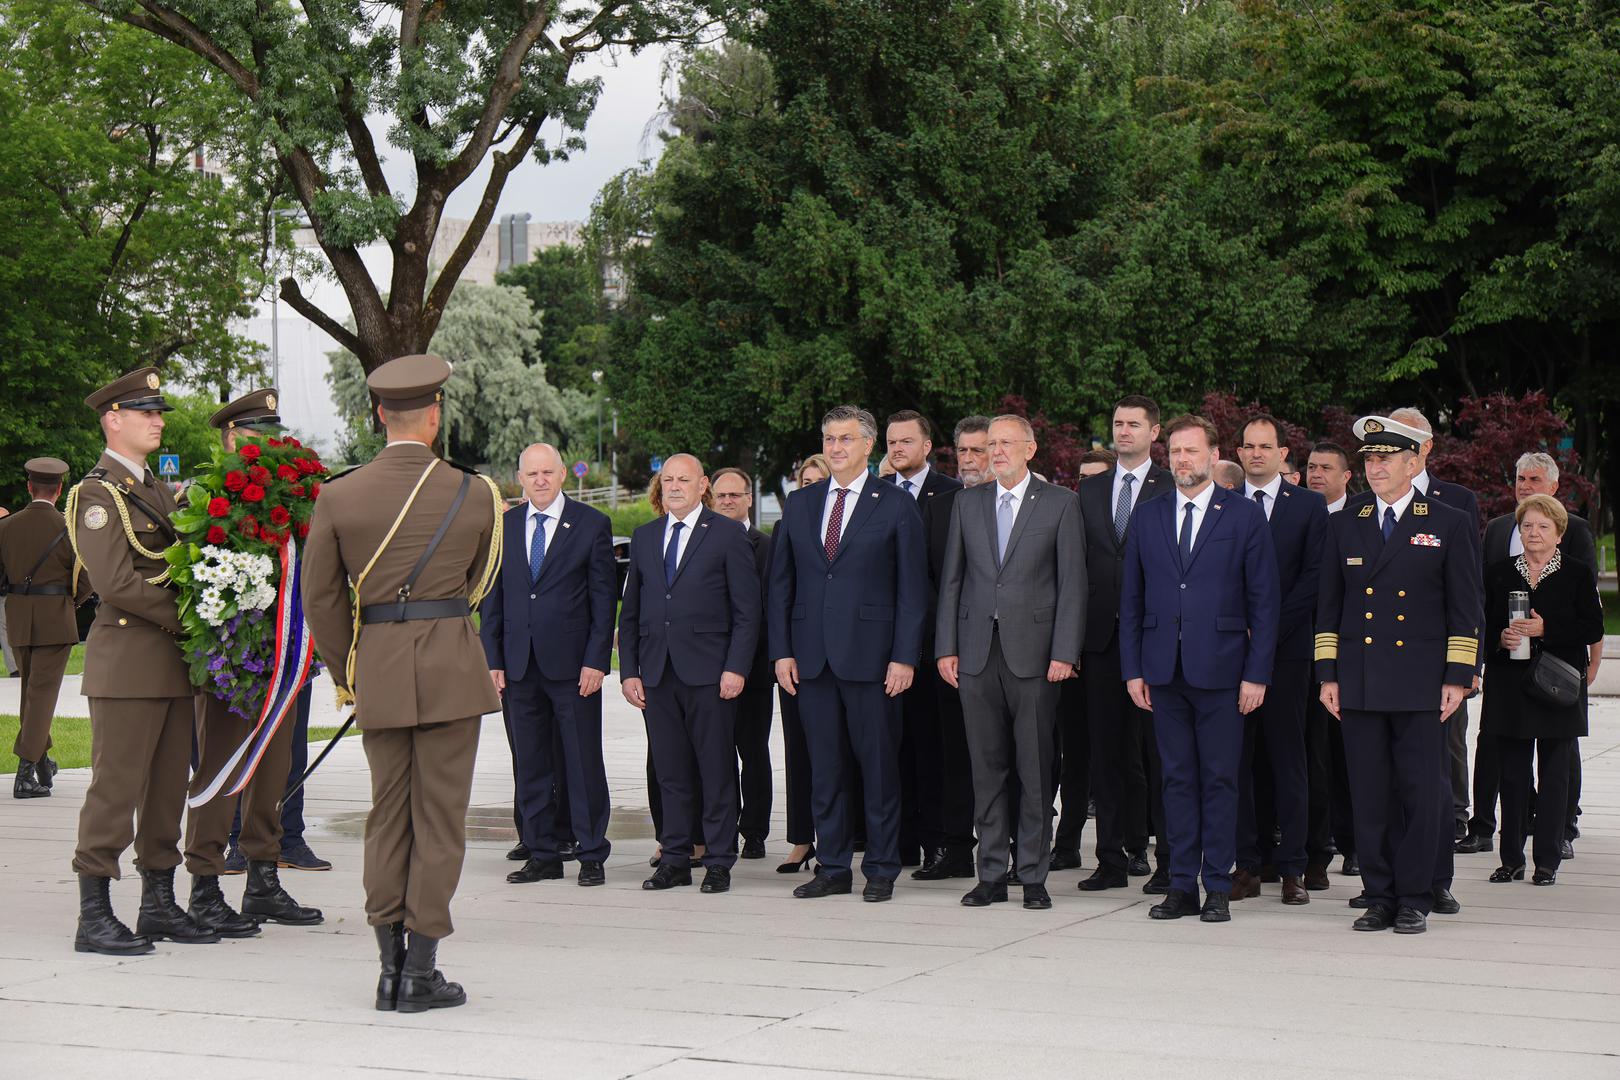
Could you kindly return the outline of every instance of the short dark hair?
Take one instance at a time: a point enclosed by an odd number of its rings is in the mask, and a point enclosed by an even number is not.
[[[905,409],[892,414],[886,419],[885,429],[897,423],[914,422],[918,424],[924,439],[932,443],[935,438],[934,428],[926,416],[915,410]]]
[[[740,477],[751,493],[753,485],[753,481],[750,475],[742,469],[737,467],[723,467],[716,470],[709,478],[711,487],[721,478],[728,475]]]
[[[975,433],[987,433],[991,422],[991,418],[981,414],[975,414],[962,418],[955,426],[953,437],[953,446],[958,443],[964,434]]]
[[[1144,395],[1132,394],[1124,397],[1115,403],[1114,410],[1116,412],[1122,409],[1140,409],[1144,411],[1150,424],[1155,425],[1160,423],[1161,413],[1159,404],[1154,400]]]
[[[1113,466],[1118,462],[1117,455],[1111,450],[1101,448],[1088,451],[1079,458],[1079,465],[1098,463]]]
[[[1280,447],[1288,447],[1288,436],[1280,421],[1270,414],[1264,413],[1257,413],[1247,419],[1239,433],[1240,440],[1245,436],[1248,427],[1258,424],[1267,424],[1273,427],[1274,433]]]
[[[61,481],[54,481],[44,482],[29,480],[25,483],[29,494],[33,498],[53,500],[60,494],[63,485]]]
[[[1210,448],[1218,448],[1219,444],[1218,432],[1214,424],[1207,419],[1196,414],[1183,414],[1173,419],[1165,426],[1163,435],[1167,445],[1171,435],[1183,430],[1196,428],[1204,432]]]
[[[1344,448],[1335,442],[1324,440],[1315,444],[1306,456],[1307,464],[1309,456],[1316,453],[1322,453],[1337,456],[1340,460],[1342,468],[1347,471],[1351,469],[1351,461],[1350,456]]]

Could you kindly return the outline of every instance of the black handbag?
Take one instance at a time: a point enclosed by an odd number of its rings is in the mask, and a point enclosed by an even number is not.
[[[1542,648],[1538,648],[1530,663],[1525,688],[1526,694],[1547,705],[1560,708],[1569,708],[1579,703],[1585,679],[1584,673],[1572,665]]]

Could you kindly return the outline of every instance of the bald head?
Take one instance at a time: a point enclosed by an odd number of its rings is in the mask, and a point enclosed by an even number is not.
[[[519,456],[517,478],[526,497],[536,509],[543,510],[550,506],[557,498],[565,481],[566,473],[560,454],[554,446],[544,443],[535,443],[527,447]]]
[[[699,505],[708,490],[708,482],[701,464],[695,456],[685,453],[679,453],[668,458],[660,471],[660,484],[662,500],[667,512],[676,517],[683,518]]]

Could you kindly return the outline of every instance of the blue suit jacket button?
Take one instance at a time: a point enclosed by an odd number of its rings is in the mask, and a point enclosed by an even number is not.
[[[536,594],[530,594],[528,598],[532,600],[536,599]]]
[[[827,580],[832,580],[834,576],[830,571],[827,575]]]
[[[1180,583],[1179,588],[1184,591],[1187,587],[1186,583]]]

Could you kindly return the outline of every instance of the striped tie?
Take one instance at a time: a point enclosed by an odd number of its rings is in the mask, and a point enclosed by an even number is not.
[[[1120,492],[1116,506],[1114,518],[1114,531],[1118,542],[1123,543],[1133,507],[1132,496],[1132,486],[1136,480],[1135,474],[1127,473],[1122,478]]]

